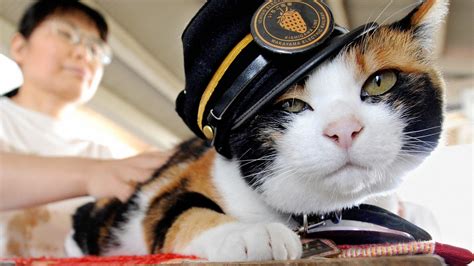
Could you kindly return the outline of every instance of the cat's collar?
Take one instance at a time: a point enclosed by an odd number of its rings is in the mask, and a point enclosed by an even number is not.
[[[331,240],[337,244],[362,244],[385,243],[395,243],[415,241],[424,241],[431,240],[431,236],[427,232],[399,216],[384,209],[373,205],[361,204],[360,206],[329,213],[322,215],[292,215],[293,218],[299,225],[295,231],[303,238],[308,239],[318,238]]]
[[[342,218],[342,211],[338,211],[332,212],[320,215],[314,214],[301,214],[297,215],[293,214],[292,217],[298,224],[298,226],[295,230],[298,234],[303,236],[309,234],[313,230],[318,227],[323,226],[329,221],[331,221],[336,224],[340,222]]]

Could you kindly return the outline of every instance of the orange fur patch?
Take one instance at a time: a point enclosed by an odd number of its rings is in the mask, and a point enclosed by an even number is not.
[[[412,32],[408,31],[399,31],[393,30],[386,26],[383,26],[376,32],[359,45],[352,47],[348,52],[346,60],[350,62],[356,62],[358,70],[356,74],[356,79],[362,83],[371,75],[377,71],[384,69],[395,69],[405,73],[425,73],[429,74],[431,78],[441,84],[439,76],[433,70],[433,62],[427,59],[417,40],[413,38]],[[445,86],[435,86],[442,89]]]
[[[104,224],[104,226],[99,229],[99,234],[97,242],[98,242],[100,246],[106,246],[108,241],[108,238],[110,234],[110,228],[112,228],[112,225],[114,221],[116,213],[114,212],[107,220]]]
[[[156,222],[163,218],[164,212],[163,212],[170,203],[165,200],[160,200],[159,205],[149,210],[143,221],[143,228],[146,242],[150,252],[152,251],[155,236],[154,234]],[[146,185],[143,190],[146,194],[146,190],[150,190],[150,187],[154,186],[156,188],[154,196],[149,203],[151,203],[158,198],[164,194],[176,190],[180,185],[183,175],[175,176],[178,178],[167,178],[165,173],[164,175],[159,177],[151,183]],[[175,166],[170,169],[170,171],[176,170],[180,166]]]
[[[100,198],[102,199],[98,199],[95,203],[94,208],[97,210],[104,208],[104,207],[116,199],[114,198]]]
[[[235,219],[229,216],[215,212],[211,210],[202,208],[192,208],[184,213],[179,217],[168,231],[163,249],[164,252],[179,253],[195,238],[200,234],[219,225],[235,221]]]
[[[346,58],[347,62],[355,62],[357,66],[356,76],[356,80],[362,84],[374,73],[380,70],[387,69],[394,69],[409,74],[427,74],[433,84],[439,98],[444,97],[445,83],[430,57],[426,55],[418,40],[414,37],[412,31],[400,31],[392,29],[387,26],[381,26],[374,34],[369,36],[360,44],[349,49]],[[403,102],[398,100],[393,103],[394,108],[399,111],[403,106]],[[432,0],[430,3],[426,3],[422,6],[425,9],[423,15],[433,4]]]
[[[214,160],[216,156],[215,150],[211,150],[202,157],[188,168],[186,170],[182,175],[191,176],[193,177],[189,180],[189,184],[188,191],[198,192],[209,198],[218,204],[222,208],[224,208],[222,199],[218,193],[213,183],[211,173],[212,168],[214,164]]]
[[[418,11],[411,17],[411,24],[414,25],[418,25],[420,24],[422,20],[433,6],[435,4],[436,0],[425,0],[423,4],[419,7]]]
[[[49,210],[45,207],[37,207],[33,208],[27,209],[16,212],[7,224],[7,228],[8,236],[1,236],[6,238],[6,255],[15,256],[31,256],[30,251],[35,244],[32,242],[39,243],[43,248],[48,242],[43,239],[35,239],[34,232],[39,226],[46,224],[50,221],[51,217]]]
[[[356,50],[354,54],[356,63],[359,68],[361,73],[365,73],[369,72],[367,70],[365,59],[363,55],[360,50]]]

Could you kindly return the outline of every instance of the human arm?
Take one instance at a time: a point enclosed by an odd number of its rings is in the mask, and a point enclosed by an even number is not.
[[[131,183],[144,181],[149,178],[153,171],[161,166],[167,160],[168,154],[158,152],[146,153],[119,160],[104,160],[75,157],[44,157],[0,152],[0,210],[4,210],[27,207],[75,197],[89,195],[99,198],[115,196],[124,202],[133,192],[133,187]]]

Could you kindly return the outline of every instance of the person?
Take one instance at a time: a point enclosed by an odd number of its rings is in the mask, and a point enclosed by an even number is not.
[[[11,43],[11,56],[21,68],[24,81],[21,87],[0,98],[0,212],[0,256],[64,256],[63,245],[65,237],[71,227],[71,216],[79,205],[92,198],[75,198],[88,195],[98,198],[105,197],[116,197],[124,201],[132,194],[135,183],[146,180],[169,157],[163,152],[150,152],[123,159],[115,159],[110,149],[106,146],[81,137],[68,120],[70,114],[93,97],[101,80],[104,68],[111,61],[111,51],[107,43],[108,27],[101,13],[78,1],[70,0],[37,0],[27,9],[20,21],[18,31],[13,37]]]

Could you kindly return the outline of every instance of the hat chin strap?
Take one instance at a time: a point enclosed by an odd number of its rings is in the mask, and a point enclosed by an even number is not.
[[[197,117],[197,124],[199,128],[208,140],[212,140],[215,136],[213,128],[207,125],[203,124],[204,114],[208,103],[211,97],[215,91],[225,73],[239,55],[253,40],[252,34],[247,34],[230,52],[226,57],[214,74],[202,95],[199,103]]]
[[[260,76],[269,65],[270,62],[266,59],[265,59],[263,55],[259,55],[258,57],[253,60],[235,80],[232,84],[226,91],[216,106],[211,109],[207,118],[208,124],[213,129],[214,133],[219,126],[219,125],[229,108],[235,101],[246,89],[249,84],[256,78]],[[215,139],[213,137],[213,145]]]

